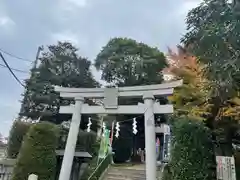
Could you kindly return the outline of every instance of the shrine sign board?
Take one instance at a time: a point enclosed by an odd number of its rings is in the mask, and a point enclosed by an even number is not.
[[[217,180],[236,180],[236,176],[235,165],[234,157],[220,156],[216,156],[217,168]]]

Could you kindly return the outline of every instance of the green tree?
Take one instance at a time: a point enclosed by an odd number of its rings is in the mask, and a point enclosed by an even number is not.
[[[217,138],[218,142],[223,142],[221,147],[216,148],[216,153],[220,155],[231,155],[231,151],[232,141],[238,140],[239,138],[237,131],[238,131],[239,127],[237,120],[239,120],[239,113],[240,103],[239,96],[231,97],[233,98],[227,100],[219,107],[218,114],[220,117],[221,121],[214,121],[217,119],[210,119],[207,117],[212,117],[212,109],[214,109],[215,105],[210,103],[211,102],[207,98],[211,92],[209,88],[211,83],[205,75],[204,71],[204,64],[199,61],[196,57],[192,55],[183,48],[178,46],[178,52],[176,53],[171,50],[170,49],[168,54],[169,60],[169,67],[163,71],[172,75],[175,79],[179,78],[183,80],[183,85],[175,89],[174,94],[168,98],[174,105],[175,109],[174,113],[176,117],[185,116],[196,119],[205,121],[208,126],[214,122],[215,125],[213,131]]]
[[[227,99],[232,89],[239,89],[240,67],[239,54],[240,56],[239,36],[240,38],[240,20],[236,17],[231,4],[228,0],[204,0],[199,6],[193,9],[188,13],[187,20],[187,32],[182,40],[185,45],[205,64],[207,64],[206,69],[209,74],[209,78],[213,83],[213,89],[218,90],[214,93],[218,93],[223,99]]]
[[[78,49],[70,43],[66,42],[60,42],[56,45],[52,45],[48,46],[48,51],[42,53],[40,60],[40,64],[37,68],[33,70],[30,79],[26,80],[26,88],[23,101],[21,110],[20,115],[29,117],[35,120],[41,117],[52,122],[66,120],[63,116],[58,115],[58,111],[60,104],[68,104],[70,101],[60,101],[59,94],[54,91],[54,86],[56,85],[66,87],[76,87],[74,88],[83,87],[90,88],[100,86],[94,79],[90,69],[91,62],[89,60],[78,55]]]
[[[132,86],[141,85],[158,84],[163,81],[162,70],[167,66],[166,61],[164,54],[154,47],[151,47],[146,44],[127,38],[113,38],[105,45],[97,56],[95,60],[95,66],[97,69],[102,71],[101,79],[113,86],[121,87],[122,86]],[[114,149],[118,149],[118,152],[116,152],[115,160],[123,162],[130,158],[132,149],[132,140],[131,125],[129,126],[121,124],[122,128],[123,127],[120,133],[122,137],[128,137],[126,138],[119,138],[114,140]],[[134,103],[141,102],[142,99],[127,99],[129,100],[119,98],[119,104],[130,104]],[[126,119],[130,119],[135,116],[125,116],[117,116],[114,120],[120,121]],[[124,128],[127,131],[123,131]]]
[[[24,141],[19,154],[16,164],[14,168],[12,179],[15,180],[26,180],[31,173],[38,175],[38,180],[54,180],[56,168],[56,154],[55,152],[57,144],[59,130],[56,125],[47,122],[43,122],[34,125],[30,128]]]
[[[97,56],[95,60],[95,65],[98,70],[102,70],[102,75],[101,79],[107,82],[117,86],[125,86],[144,85],[161,83],[163,79],[161,71],[167,65],[166,60],[164,54],[157,49],[149,46],[143,43],[139,43],[134,40],[126,38],[113,38],[103,47],[101,51]]]
[[[218,121],[227,118],[233,118],[239,121],[239,108],[240,70],[239,52],[240,48],[239,44],[240,30],[240,24],[239,17],[236,13],[236,9],[239,4],[237,0],[232,4],[227,0],[204,0],[199,6],[191,10],[187,16],[187,31],[182,40],[184,44],[193,54],[197,56],[200,62],[204,64],[204,69],[210,83],[208,96],[207,98],[208,104],[213,104],[206,119],[207,119],[208,126],[214,130],[218,128]]]
[[[19,152],[22,144],[22,142],[31,124],[27,122],[24,122],[19,120],[15,120],[10,131],[10,133],[8,141],[7,152],[7,156],[10,158],[17,158]]]

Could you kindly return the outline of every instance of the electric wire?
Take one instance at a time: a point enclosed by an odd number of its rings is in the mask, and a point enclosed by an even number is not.
[[[34,62],[30,60],[25,58],[20,57],[6,51],[1,48],[0,49],[0,56],[3,61],[5,65],[1,64],[0,63],[0,67],[7,68],[16,80],[21,86],[25,87],[22,83],[14,73],[13,71],[24,73],[28,73],[29,72],[25,71],[13,68],[10,67],[3,56],[2,53],[6,54],[14,58],[24,61],[29,62]],[[124,122],[131,121],[134,119],[132,118],[130,118],[125,120],[119,121],[118,120],[119,124],[120,124]],[[136,116],[135,118],[137,119],[144,116],[143,114],[150,108],[149,106],[142,115]],[[99,121],[99,119],[90,119],[94,121]],[[92,64],[89,66],[93,66]],[[151,118],[150,116],[149,118]]]
[[[25,58],[20,57],[6,51],[1,48],[0,49],[1,52],[10,56],[19,60],[25,61],[28,62],[34,62],[30,60]]]
[[[152,106],[150,106],[146,108],[144,112],[140,115],[136,116],[133,118],[129,118],[124,120],[116,121],[117,122],[120,124],[124,122],[134,121],[133,120],[135,117],[137,121],[138,118],[140,118],[144,117],[145,112]],[[91,121],[95,121],[99,122],[99,119],[92,119],[90,116],[91,120]],[[148,120],[154,116],[156,114],[154,114],[148,118]]]
[[[21,86],[25,87],[21,81],[19,79],[14,73],[13,71],[8,64],[1,52],[0,51],[0,56],[3,62],[10,72],[15,79]]]
[[[23,73],[27,73],[28,75],[29,72],[22,70],[10,67],[12,70],[18,72]],[[0,67],[4,68],[8,68],[6,65],[0,64]]]

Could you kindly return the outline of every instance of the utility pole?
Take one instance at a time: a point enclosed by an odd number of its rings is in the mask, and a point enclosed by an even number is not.
[[[34,61],[33,60],[33,65],[31,71],[33,73],[33,70],[36,69],[40,54],[41,51],[43,51],[43,46],[39,46],[37,50],[36,57]],[[24,105],[23,107],[24,102],[28,100],[26,88],[25,90],[23,99],[22,103],[23,101],[20,111],[20,116],[21,118],[23,111],[24,113]],[[32,74],[30,74],[30,79],[32,75]]]
[[[33,63],[33,68],[31,69],[36,69],[39,57],[41,51],[43,51],[43,46],[39,46],[37,52],[35,60]]]

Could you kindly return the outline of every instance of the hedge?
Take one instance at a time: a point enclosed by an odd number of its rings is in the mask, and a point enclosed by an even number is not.
[[[89,179],[87,180],[99,180],[99,179],[107,169],[112,162],[112,154],[107,154],[107,157],[101,161],[97,168],[93,170],[95,171],[91,173],[94,173],[90,175],[92,176],[87,178]]]
[[[46,122],[42,122],[31,126],[27,134],[23,143],[15,166],[13,172],[12,180],[26,180],[31,173],[38,175],[38,180],[54,180],[56,171],[56,155],[55,151],[57,143],[58,138],[59,128],[53,124]]]
[[[84,131],[80,129],[79,131],[78,138],[76,146],[76,150],[85,151],[89,152],[93,157],[95,155],[94,149],[95,151],[93,144],[97,144],[94,142],[96,142],[97,136],[96,132],[93,131],[89,132]],[[65,149],[68,133],[69,130],[65,129],[61,127],[60,128],[60,136],[58,145],[58,149]]]
[[[85,169],[81,178],[83,180],[87,180],[89,177],[93,172],[96,168],[97,167],[98,159],[98,154],[100,146],[100,141],[95,141],[92,145],[92,156],[93,158],[89,161],[87,162],[89,163],[86,169]]]
[[[205,127],[202,123],[196,121],[192,121],[187,119],[180,119],[174,123],[173,128],[173,132],[172,141],[173,145],[171,151],[170,170],[172,178],[167,180],[210,180],[214,179],[216,170],[216,166],[215,157],[213,149],[213,144],[211,138],[211,133],[209,129]]]
[[[10,133],[8,143],[7,150],[7,154],[8,158],[16,158],[18,154],[22,144],[22,142],[30,126],[30,123],[24,122],[17,120],[13,123]]]
[[[168,164],[166,165],[165,165],[162,176],[162,180],[171,180],[173,175],[172,174],[171,169],[172,171],[171,166],[172,165]]]

